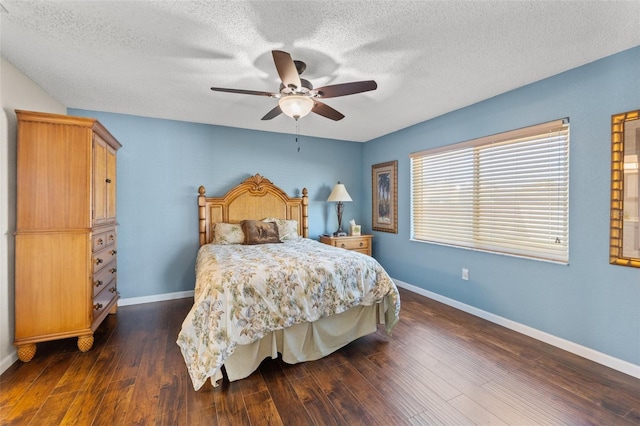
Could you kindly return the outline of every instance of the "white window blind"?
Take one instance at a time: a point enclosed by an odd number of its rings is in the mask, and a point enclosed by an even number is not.
[[[552,122],[426,151],[411,154],[411,236],[413,240],[444,244],[559,262],[568,264],[568,251],[569,125],[567,119]]]

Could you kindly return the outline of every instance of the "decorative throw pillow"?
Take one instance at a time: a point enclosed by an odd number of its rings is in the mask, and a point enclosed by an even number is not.
[[[223,245],[228,244],[244,244],[245,236],[241,224],[219,223],[214,224],[212,244],[219,244]]]
[[[275,222],[266,222],[254,220],[245,220],[241,222],[245,237],[244,244],[250,245],[272,243],[281,243],[279,236],[277,225]]]
[[[290,220],[271,218],[266,218],[262,220],[265,222],[274,222],[277,224],[279,236],[281,241],[291,240],[299,238],[298,231],[298,222],[295,220]]]

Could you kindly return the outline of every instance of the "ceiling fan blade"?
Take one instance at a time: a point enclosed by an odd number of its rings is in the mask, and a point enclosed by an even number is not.
[[[259,91],[247,90],[237,89],[221,88],[215,87],[211,87],[211,90],[214,91],[225,92],[229,93],[244,94],[250,95],[267,96],[272,97],[276,95],[274,93]]]
[[[338,121],[345,117],[342,113],[327,105],[316,100],[314,100],[314,105],[312,109],[312,112],[333,120]]]
[[[289,53],[277,50],[273,50],[272,53],[275,65],[280,78],[285,87],[293,87],[298,88],[302,87],[299,75],[296,66]]]
[[[316,89],[319,97],[326,98],[337,97],[360,93],[377,89],[377,83],[371,79],[367,81],[363,81],[339,84],[326,86]]]
[[[276,105],[273,109],[268,112],[261,120],[270,120],[274,118],[282,113],[282,111],[279,105]]]

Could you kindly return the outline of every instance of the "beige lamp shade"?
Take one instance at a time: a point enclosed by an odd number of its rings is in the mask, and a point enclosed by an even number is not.
[[[334,187],[332,191],[327,200],[329,202],[349,202],[353,201],[346,189],[345,185],[338,182]]]

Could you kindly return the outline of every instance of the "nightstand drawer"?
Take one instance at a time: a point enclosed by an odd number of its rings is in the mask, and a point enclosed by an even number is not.
[[[320,237],[320,242],[337,247],[353,251],[357,251],[370,256],[372,255],[371,244],[372,235],[362,235],[360,236],[347,236],[343,237],[323,236]]]
[[[368,243],[370,242],[369,238],[356,237],[352,237],[347,239],[343,238],[336,242],[335,246],[349,250],[355,250],[368,249],[370,244]]]

